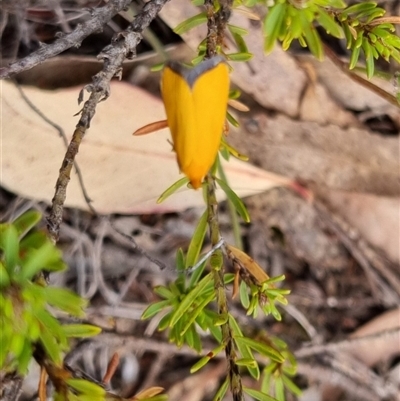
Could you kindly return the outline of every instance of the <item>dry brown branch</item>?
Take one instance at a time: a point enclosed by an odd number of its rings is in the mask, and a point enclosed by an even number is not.
[[[110,93],[109,83],[114,76],[119,77],[121,74],[123,61],[127,58],[133,58],[136,52],[136,47],[142,38],[141,32],[145,29],[156,16],[163,6],[169,0],[151,0],[143,7],[143,11],[138,15],[126,30],[117,34],[113,39],[113,43],[105,48],[97,57],[104,61],[103,69],[93,77],[93,82],[85,87],[81,92],[79,96],[79,102],[83,101],[83,93],[85,89],[90,93],[90,97],[85,103],[81,112],[81,116],[74,133],[61,166],[58,180],[57,181],[55,194],[52,201],[52,207],[47,220],[49,235],[53,242],[57,242],[60,228],[67,187],[70,179],[70,173],[81,143],[86,132],[95,113],[97,104],[101,101],[105,100],[109,97]]]
[[[390,271],[388,265],[390,265],[389,261],[385,264],[382,258],[362,238],[341,219],[337,216],[330,212],[323,202],[315,200],[313,204],[321,217],[327,223],[329,228],[339,237],[344,245],[363,269],[370,283],[371,289],[375,296],[388,306],[397,306],[400,301],[400,296],[398,291],[400,287],[400,280],[395,274]]]
[[[366,342],[379,338],[398,337],[400,329],[397,327],[392,329],[384,330],[380,332],[369,335],[344,340],[340,342],[334,343],[322,344],[318,344],[304,347],[300,349],[295,352],[295,356],[298,358],[304,358],[317,355],[321,353],[332,352],[336,352],[345,351],[353,348],[355,344]]]
[[[33,52],[26,57],[13,63],[7,67],[0,68],[0,79],[8,78],[15,74],[28,70],[50,58],[55,56],[74,46],[79,46],[86,37],[95,32],[101,31],[107,22],[120,11],[126,8],[133,0],[111,0],[103,7],[93,10],[91,19],[79,25],[70,33],[57,39],[55,42],[49,45],[42,45],[38,50]]]
[[[376,85],[372,82],[358,75],[354,72],[349,69],[348,63],[342,61],[335,53],[330,47],[324,44],[324,52],[333,63],[343,72],[353,80],[363,86],[367,88],[392,104],[397,107],[400,107],[399,102],[396,97],[387,92],[383,89]]]

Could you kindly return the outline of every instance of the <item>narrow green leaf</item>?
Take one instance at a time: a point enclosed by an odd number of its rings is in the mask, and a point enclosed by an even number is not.
[[[227,184],[226,182],[217,178],[216,179],[216,180],[218,184],[223,190],[230,201],[232,202],[236,209],[238,213],[242,218],[245,222],[249,223],[250,221],[250,217],[246,208],[243,202],[236,194]]]
[[[390,34],[385,38],[385,42],[386,44],[395,48],[400,48],[400,37],[396,36],[397,35]]]
[[[267,53],[271,52],[279,35],[282,26],[285,18],[286,10],[286,3],[277,3],[270,9],[265,19],[264,24],[264,35],[265,33],[264,51]]]
[[[249,32],[245,29],[241,27],[235,25],[229,24],[227,24],[227,26],[229,30],[232,34],[237,34],[243,36],[247,35],[248,33]]]
[[[2,288],[6,287],[10,285],[10,277],[2,261],[0,261],[0,288]]]
[[[343,38],[343,32],[341,28],[336,22],[333,17],[329,14],[322,8],[319,9],[319,14],[317,18],[317,20],[324,28],[327,32],[329,34],[337,38]]]
[[[357,19],[363,19],[363,22],[366,24],[370,23],[372,21],[377,18],[384,16],[384,14],[387,12],[383,9],[378,7],[373,10],[369,10],[364,12],[357,15]]]
[[[258,366],[257,361],[253,359],[252,359],[241,358],[236,360],[236,364],[239,366],[243,366],[253,368],[257,368]]]
[[[257,390],[243,386],[243,391],[255,399],[261,401],[277,401],[276,399],[272,397],[265,393],[263,393]]]
[[[60,344],[60,347],[66,346],[67,342],[66,337],[62,329],[60,322],[54,317],[45,309],[36,309],[34,314],[40,324],[40,331],[46,331],[54,338],[56,342]]]
[[[271,389],[271,383],[272,375],[271,371],[276,367],[276,363],[272,363],[263,369],[263,374],[262,379],[261,386],[260,390],[265,393],[269,393]]]
[[[169,327],[170,320],[172,316],[172,311],[166,313],[161,319],[158,325],[158,329],[159,331],[163,331],[168,327]]]
[[[359,47],[357,47],[353,49],[352,52],[349,65],[349,69],[352,70],[357,64],[359,57],[361,48]]]
[[[177,250],[176,257],[176,267],[178,272],[183,271],[185,268],[185,256],[181,247]]]
[[[18,234],[17,230],[12,224],[7,224],[2,226],[2,230],[0,233],[1,238],[0,241],[0,249],[3,249],[5,265],[5,267],[11,277],[18,262],[19,254],[19,245]]]
[[[195,373],[202,368],[210,361],[211,357],[207,356],[203,357],[191,367],[190,372],[191,374]]]
[[[240,124],[227,110],[226,116],[228,121],[232,126],[236,127],[236,128],[240,126]]]
[[[229,161],[230,157],[230,153],[226,146],[223,145],[221,141],[221,145],[220,150],[219,149],[220,154],[224,160]]]
[[[188,268],[194,265],[198,259],[203,244],[207,229],[208,214],[207,209],[202,215],[196,227],[191,240],[186,257],[185,268]]]
[[[189,179],[187,177],[183,177],[177,181],[164,191],[157,200],[157,202],[155,203],[159,204],[166,200],[166,199],[174,193],[180,188],[183,186],[188,184],[189,183]]]
[[[225,141],[223,141],[222,144],[223,147],[226,148],[229,153],[230,154],[236,158],[243,161],[248,161],[249,159],[249,157],[243,154],[239,153],[239,151],[237,150]],[[222,178],[222,175],[221,176]]]
[[[321,40],[319,36],[317,31],[312,25],[304,23],[303,26],[305,37],[307,44],[307,45],[311,52],[318,60],[322,60],[323,58],[323,50]]]
[[[22,351],[24,347],[25,338],[23,334],[21,333],[14,332],[11,338],[11,340],[9,346],[9,351],[14,354],[14,356],[18,358]]]
[[[52,335],[48,330],[44,328],[41,332],[40,337],[40,342],[42,343],[44,350],[45,348],[46,353],[51,360],[57,364],[61,364],[61,354],[62,350],[61,349],[56,342],[55,338]]]
[[[364,40],[363,34],[364,36],[364,31],[361,31],[357,32],[357,37],[355,41],[355,47],[358,48],[362,46],[363,38]]]
[[[266,344],[256,341],[246,337],[235,337],[235,342],[239,343],[248,347],[252,349],[260,354],[269,358],[274,361],[278,362],[279,363],[283,363],[285,360],[281,353]]]
[[[212,274],[207,274],[197,285],[197,286],[192,289],[183,299],[173,314],[169,323],[169,326],[172,327],[176,325],[176,324],[188,310],[196,300],[197,298],[202,292],[205,288],[212,280]]]
[[[68,324],[62,326],[62,329],[66,337],[72,337],[83,338],[92,337],[97,335],[101,333],[101,328],[93,325],[85,324]]]
[[[372,33],[376,35],[378,37],[382,39],[384,39],[391,35],[392,34],[385,29],[382,29],[381,25],[376,27],[375,26],[372,30]]]
[[[154,316],[165,308],[170,305],[170,301],[169,300],[165,300],[163,301],[157,302],[150,305],[146,308],[141,317],[142,320],[146,320]]]
[[[253,54],[248,52],[236,52],[238,53],[234,53],[226,54],[227,60],[232,61],[243,62],[248,61],[253,58]]]
[[[327,2],[330,7],[340,9],[345,8],[347,5],[345,1],[341,0],[328,0]]]
[[[292,393],[297,396],[299,396],[302,394],[302,390],[287,376],[286,375],[282,375],[282,377],[283,383],[288,390]]]
[[[84,379],[79,379],[74,378],[70,379],[66,380],[67,385],[71,387],[81,393],[85,394],[89,394],[95,396],[105,396],[106,392],[106,390],[102,387],[94,383]]]
[[[400,63],[400,51],[399,51],[395,49],[393,49],[391,53],[391,57],[398,63]],[[399,94],[396,95],[399,96]]]
[[[84,309],[87,305],[88,301],[82,298],[78,295],[71,291],[67,289],[55,287],[47,287],[43,289],[43,290],[46,301],[51,305],[74,316],[79,317],[84,317]]]
[[[189,289],[193,288],[198,282],[200,279],[204,271],[206,264],[207,261],[205,261],[201,264],[192,272],[188,286]]]
[[[237,89],[232,89],[234,90],[230,90],[229,95],[229,99],[238,99],[240,97],[241,93],[241,91]]]
[[[158,286],[154,288],[154,292],[162,298],[169,300],[173,299],[175,296],[173,292],[168,288],[164,286]]]
[[[196,352],[200,353],[202,350],[202,341],[199,334],[196,329],[196,325],[192,325],[186,333],[187,336],[190,336],[191,340],[191,348],[195,350]]]
[[[202,12],[184,21],[177,26],[174,30],[175,34],[181,35],[184,33],[197,26],[207,22],[207,16],[206,12]]]
[[[278,401],[285,401],[284,385],[283,383],[282,376],[279,376],[275,378],[275,395]]]
[[[193,66],[195,66],[203,61],[205,57],[205,49],[204,52],[200,50],[199,51],[199,56],[198,56],[191,60],[193,61],[191,62]]]
[[[225,397],[227,391],[229,387],[229,381],[228,376],[226,379],[218,390],[213,399],[213,401],[221,401],[226,398]]]
[[[165,62],[161,62],[161,63],[154,64],[150,69],[151,72],[157,72],[162,71],[165,66]]]
[[[191,310],[189,318],[187,319],[183,328],[180,334],[184,335],[187,330],[193,325],[196,319],[204,309],[215,297],[215,293],[213,290],[209,295],[202,300],[195,308]]]
[[[282,49],[285,51],[287,51],[289,48],[294,38],[294,34],[293,36],[291,32],[288,32],[288,33],[285,37],[282,42]]]
[[[13,330],[9,321],[5,321],[1,326],[0,335],[0,369],[4,369],[4,364],[5,362],[10,349],[11,337],[12,339],[13,334],[12,332]],[[4,312],[1,310],[0,308],[0,312]]]
[[[352,14],[360,13],[367,10],[373,9],[377,6],[377,2],[370,2],[366,1],[368,2],[363,2],[355,4],[346,8],[346,9],[341,12],[341,15],[346,17]]]
[[[82,394],[76,395],[71,392],[69,392],[68,397],[68,399],[64,398],[61,400],[54,400],[57,401],[105,401],[107,400],[107,396],[96,396],[93,394]],[[140,400],[143,401],[149,401],[147,400]],[[114,401],[114,399],[111,400]]]
[[[222,344],[217,347],[211,351],[205,356],[203,357],[191,367],[190,372],[192,374],[196,372],[206,365],[209,361],[221,352],[225,347],[226,346]]]
[[[247,310],[250,304],[250,301],[248,292],[248,288],[245,282],[243,281],[241,281],[240,286],[240,299],[242,306]]]
[[[20,238],[24,236],[30,230],[41,220],[41,213],[35,210],[31,210],[26,212],[13,221],[13,225],[16,227],[18,234]]]
[[[30,279],[42,270],[55,271],[63,270],[65,268],[65,264],[62,261],[61,257],[61,253],[49,240],[45,244],[38,249],[32,249],[28,250],[27,254],[23,261],[23,262],[19,276],[22,279]]]
[[[364,37],[362,41],[362,47],[365,55],[366,61],[366,66],[368,80],[372,78],[374,74],[374,62],[373,53],[370,45],[368,39]]]
[[[208,320],[204,323],[208,328],[208,329],[212,335],[213,335],[217,342],[218,343],[222,343],[222,336],[220,327],[214,325],[213,323],[218,315],[217,313],[210,310],[206,309],[201,316],[203,319],[203,315],[206,320]]]
[[[346,48],[349,49],[352,47],[353,43],[354,40],[352,35],[348,24],[344,23],[343,23],[342,27],[346,40],[347,43]]]
[[[297,38],[301,36],[302,35],[302,31],[301,16],[299,15],[302,11],[298,9],[291,4],[288,6],[288,10],[287,12],[291,15],[290,20],[288,17],[286,21],[288,25],[287,36],[294,38],[292,39]]]
[[[229,315],[229,324],[232,330],[234,337],[235,342],[238,349],[240,353],[242,358],[247,359],[251,359],[255,360],[255,359],[251,350],[247,345],[242,342],[235,341],[238,338],[243,338],[243,335],[241,331],[239,326],[233,316]],[[260,375],[259,367],[257,366],[256,368],[250,367],[246,367],[252,377],[257,380],[259,379]]]
[[[26,375],[28,370],[29,365],[31,361],[33,351],[31,342],[26,339],[25,339],[23,348],[18,358],[18,370],[22,375]]]
[[[249,53],[247,45],[245,41],[241,35],[236,33],[232,33],[233,38],[235,42],[240,53],[241,53],[252,54],[250,53]]]
[[[194,349],[195,344],[194,335],[194,330],[193,326],[188,327],[190,328],[181,336],[184,338],[184,342],[191,348]]]

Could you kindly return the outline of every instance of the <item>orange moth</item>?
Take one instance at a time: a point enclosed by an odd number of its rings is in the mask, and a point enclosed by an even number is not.
[[[217,56],[202,62],[193,68],[187,68],[176,62],[171,62],[166,65],[163,72],[161,82],[161,92],[166,112],[168,125],[171,132],[174,148],[180,170],[188,177],[194,189],[199,188],[204,177],[208,172],[215,160],[219,148],[226,115],[229,91],[229,72],[228,67],[222,56]]]

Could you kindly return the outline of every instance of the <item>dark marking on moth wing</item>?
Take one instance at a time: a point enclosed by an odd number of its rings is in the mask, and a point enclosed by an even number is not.
[[[190,88],[194,88],[193,87],[196,81],[203,73],[212,69],[216,67],[220,63],[225,61],[224,57],[220,55],[213,57],[202,62],[193,68],[188,68],[181,64],[172,60],[165,65],[170,68],[175,72],[183,77],[188,84]]]

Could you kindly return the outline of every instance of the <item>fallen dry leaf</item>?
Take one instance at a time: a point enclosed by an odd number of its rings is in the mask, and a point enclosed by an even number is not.
[[[201,191],[183,189],[158,206],[155,201],[166,188],[180,178],[168,130],[141,137],[133,137],[132,133],[142,125],[165,118],[163,106],[160,100],[144,91],[126,83],[113,81],[111,87],[111,97],[98,105],[91,127],[81,145],[77,160],[82,171],[86,188],[95,208],[101,213],[148,213],[176,211],[204,204]],[[23,196],[49,202],[54,194],[54,188],[65,150],[63,143],[55,128],[49,125],[27,105],[14,85],[8,82],[2,82],[3,131],[2,138],[2,185],[7,189]],[[33,104],[51,120],[62,127],[69,139],[79,118],[73,116],[80,110],[76,100],[80,89],[76,87],[54,91],[46,91],[31,87],[24,87],[24,91]],[[242,196],[260,192],[277,185],[288,184],[288,180],[233,159],[226,165],[226,171],[233,188]],[[72,174],[67,193],[67,206],[87,209],[76,175]],[[221,200],[224,194],[218,193]]]
[[[365,129],[357,128],[342,129],[338,126],[296,121],[284,116],[268,117],[263,114],[250,113],[240,119],[242,131],[232,133],[230,140],[235,146],[249,156],[252,162],[268,171],[311,184],[318,193],[322,193],[327,200],[342,217],[358,230],[362,237],[385,252],[394,262],[400,262],[400,231],[400,206],[399,147],[397,138],[380,136]]]
[[[400,195],[399,162],[399,153],[398,138],[392,137],[383,137],[373,133],[366,129],[354,128],[343,129],[334,125],[322,125],[312,122],[305,122],[293,120],[285,116],[269,117],[264,114],[250,112],[240,120],[241,126],[241,131],[232,133],[230,140],[235,146],[249,156],[253,162],[266,170],[294,179],[298,179],[316,184],[321,187],[350,191],[374,193],[383,196],[396,196]]]
[[[299,116],[301,120],[308,121],[313,121],[322,124],[334,124],[343,127],[360,125],[359,124],[356,117],[350,112],[343,109],[330,95],[326,88],[318,82],[316,71],[312,63],[303,62],[302,65],[303,70],[306,71],[309,78],[309,81],[302,97]]]
[[[362,238],[377,247],[384,250],[388,257],[396,263],[400,263],[400,197],[386,197],[363,193],[349,192],[326,190],[323,194],[335,212],[344,217],[347,222],[357,229]]]
[[[392,114],[396,114],[400,119],[400,113],[398,108],[388,103],[385,99],[359,84],[351,79],[348,75],[343,72],[327,57],[321,62],[309,55],[302,55],[297,57],[304,63],[312,65],[316,72],[318,81],[326,88],[332,97],[334,99],[347,110],[363,111],[368,110],[381,110]],[[374,77],[372,81],[378,86],[384,89],[389,93],[393,93],[394,89],[393,84],[380,78]]]
[[[395,356],[400,356],[400,308],[396,308],[380,315],[359,328],[349,337],[354,338],[359,338],[376,335],[376,337],[367,339],[366,340],[354,343],[349,351],[368,366],[373,366],[380,361],[385,360],[389,360]],[[397,334],[388,335],[383,332],[389,330],[398,328]]]

